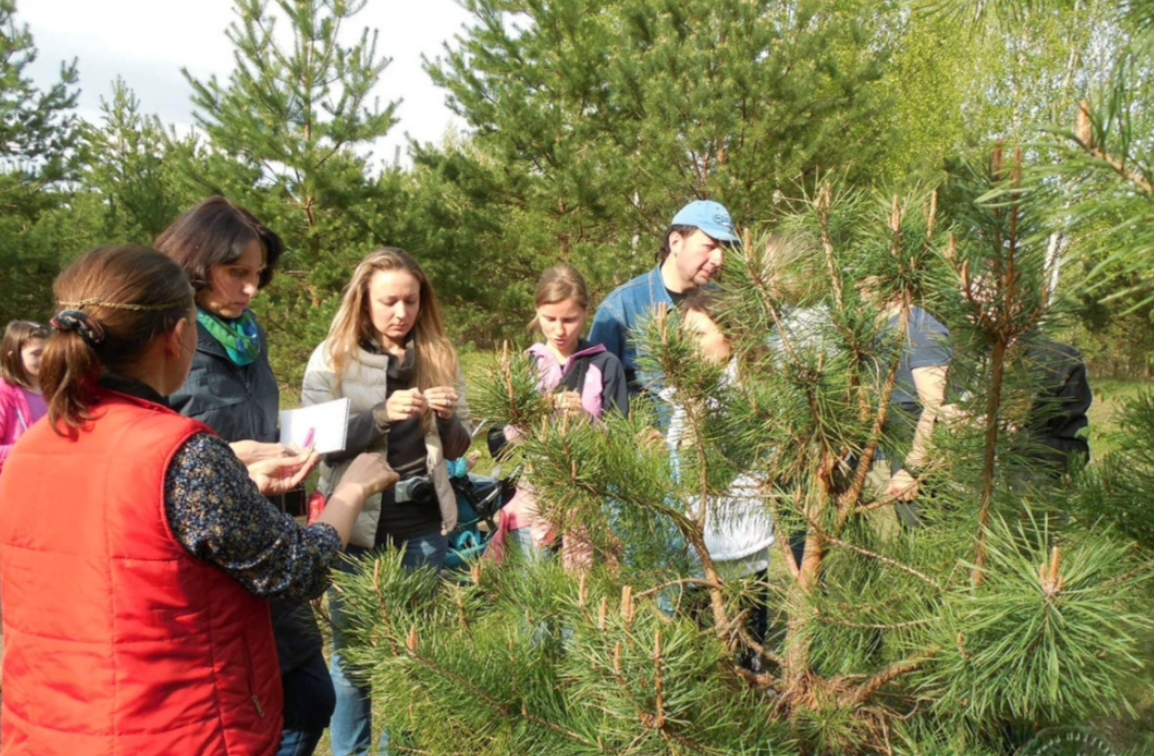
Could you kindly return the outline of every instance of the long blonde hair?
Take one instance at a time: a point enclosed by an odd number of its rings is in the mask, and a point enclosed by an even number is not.
[[[413,276],[419,284],[420,307],[414,327],[414,386],[422,391],[435,386],[452,386],[456,384],[458,369],[457,354],[446,334],[442,313],[428,277],[413,257],[400,248],[386,247],[370,253],[357,267],[343,293],[341,304],[330,327],[326,342],[326,356],[339,382],[361,343],[377,341],[378,336],[372,325],[368,292],[372,276],[379,271],[404,271]]]

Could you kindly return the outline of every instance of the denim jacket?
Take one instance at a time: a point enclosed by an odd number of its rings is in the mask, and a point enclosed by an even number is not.
[[[658,267],[622,285],[609,294],[597,310],[589,336],[589,342],[604,345],[608,351],[616,355],[623,365],[631,396],[636,396],[642,389],[653,391],[660,380],[659,376],[640,375],[638,371],[636,346],[633,342],[641,333],[645,326],[644,322],[658,305],[663,304],[672,309],[674,305],[666,289]]]

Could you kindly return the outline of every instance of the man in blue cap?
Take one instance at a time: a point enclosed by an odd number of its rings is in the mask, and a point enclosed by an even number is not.
[[[698,200],[689,203],[676,214],[666,235],[666,242],[659,252],[659,264],[657,268],[630,281],[614,290],[603,302],[596,312],[589,339],[593,344],[602,344],[622,361],[632,396],[646,387],[647,381],[639,379],[636,361],[637,350],[630,340],[655,309],[663,304],[672,309],[691,291],[709,284],[722,267],[727,246],[739,243],[730,214],[721,203],[708,200]]]

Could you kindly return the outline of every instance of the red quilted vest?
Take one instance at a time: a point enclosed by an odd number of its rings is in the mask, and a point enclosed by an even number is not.
[[[115,393],[104,393],[95,419],[74,441],[57,435],[45,421],[32,428],[13,451],[0,478],[0,593],[3,597],[4,658],[0,740],[3,756],[121,756],[262,756],[275,753],[281,730],[282,691],[267,602],[248,593],[223,571],[190,555],[173,537],[165,513],[163,488],[166,470],[177,449],[191,436],[208,428],[156,405]]]

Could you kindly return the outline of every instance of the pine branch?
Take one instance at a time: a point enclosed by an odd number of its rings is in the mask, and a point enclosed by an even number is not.
[[[886,421],[888,417],[900,366],[900,359],[896,359],[891,365],[881,392],[881,401],[870,431],[869,439],[859,460],[851,487],[839,497],[837,527],[839,534],[852,514],[857,512],[854,506],[860,500],[881,439]],[[899,336],[903,343],[908,334],[910,311],[908,304],[903,304],[898,328]]]
[[[782,551],[787,567],[795,581],[800,580],[800,566],[797,562],[788,538],[781,538],[776,540]],[[780,522],[779,511],[776,505],[773,510],[775,522]]]
[[[722,587],[720,583],[706,579],[686,578],[665,582],[660,585],[637,594],[637,598],[644,598],[659,594],[671,587],[682,586],[692,586],[694,585],[709,588],[718,588]]]
[[[849,708],[856,708],[863,705],[876,693],[888,684],[900,678],[925,666],[937,653],[936,648],[923,656],[898,662],[876,674],[855,690],[851,692],[843,704]]]
[[[904,629],[911,627],[922,626],[929,624],[934,620],[929,618],[925,618],[898,623],[888,624],[853,623],[824,615],[817,611],[814,616],[818,617],[825,622],[843,627],[858,629],[867,629],[888,631]]]
[[[1020,273],[1018,269],[1018,255],[1020,250],[1019,225],[1022,210],[1020,188],[1022,154],[1020,148],[1015,153],[1015,160],[1010,179],[1011,201],[1009,206],[1010,220],[1010,234],[1005,255],[994,257],[994,277],[998,285],[998,309],[990,312],[980,293],[976,292],[969,274],[968,260],[961,270],[964,295],[978,316],[977,321],[994,339],[990,363],[992,372],[987,397],[985,439],[979,517],[979,528],[972,582],[980,586],[985,579],[988,531],[993,502],[993,492],[997,461],[997,447],[1001,428],[999,416],[1002,408],[1007,356],[1010,345],[1026,331],[1034,327],[1041,312],[1036,313],[1024,323],[1014,321],[1022,306]],[[991,171],[995,181],[1002,181],[1002,154],[999,146],[994,152]],[[1000,214],[1000,209],[994,208],[995,215]]]
[[[735,628],[745,646],[754,651],[760,656],[774,663],[780,668],[784,668],[786,662],[784,658],[777,653],[769,649],[754,639],[744,624],[736,624]],[[735,668],[739,673],[746,670],[740,666]],[[743,612],[740,618],[743,622],[747,615]],[[775,683],[768,686],[775,687]]]
[[[835,249],[830,232],[830,212],[832,205],[832,190],[828,184],[823,184],[814,204],[818,214],[822,243],[835,301],[839,311],[844,311],[846,307],[841,277],[836,262]]]
[[[913,568],[889,558],[846,542],[826,534],[825,540],[832,545],[838,546],[896,569],[916,577],[930,585],[940,592],[944,590],[942,586],[936,580]],[[811,523],[812,528],[816,523]]]
[[[515,712],[496,698],[473,683],[468,679],[449,670],[420,653],[416,643],[408,643],[404,652],[408,656],[440,676],[447,678],[479,698],[507,720],[518,714],[527,721],[550,730],[589,747],[594,748],[603,753],[607,753],[602,744],[592,742],[580,734],[559,726],[552,722],[532,714],[523,706],[519,712]]]
[[[1133,185],[1147,196],[1154,199],[1154,184],[1136,171],[1127,167],[1125,160],[1112,155],[1095,143],[1093,135],[1091,115],[1088,101],[1084,101],[1080,104],[1076,134],[1071,138],[1079,148],[1088,155],[1104,163],[1109,167],[1119,176]]]
[[[648,713],[633,694],[629,681],[625,678],[622,667],[622,647],[619,641],[615,646],[613,658],[613,675],[626,699],[631,703],[642,725],[649,729],[657,730],[664,739],[673,741],[698,753],[709,753],[708,748],[669,728],[663,709],[661,692],[660,665],[657,665],[657,678],[654,685],[658,691],[656,702],[656,713]],[[660,628],[655,637],[655,660],[659,659],[661,642]],[[640,734],[629,748],[641,740]]]

